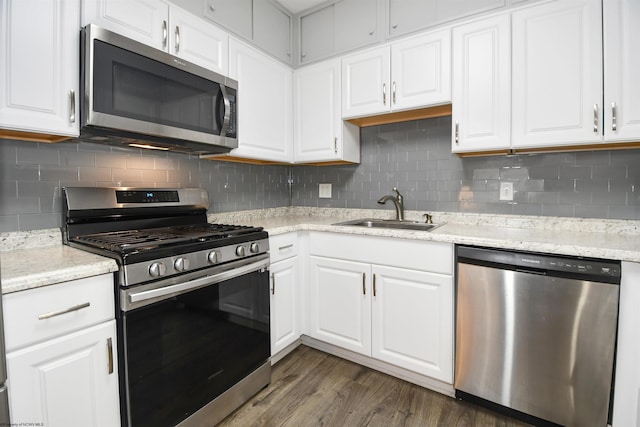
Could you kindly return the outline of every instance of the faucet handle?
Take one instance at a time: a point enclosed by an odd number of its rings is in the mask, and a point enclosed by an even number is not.
[[[430,224],[434,223],[433,222],[433,218],[431,214],[426,213],[422,215],[425,220],[425,223]]]
[[[398,189],[396,188],[398,187],[393,187],[393,191],[396,192],[396,193],[398,197],[398,198],[402,198],[402,196]]]

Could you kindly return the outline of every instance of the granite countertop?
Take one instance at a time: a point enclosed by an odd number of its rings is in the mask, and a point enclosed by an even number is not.
[[[380,210],[313,208],[279,208],[208,215],[209,222],[262,226],[272,235],[298,231],[318,231],[464,244],[519,250],[640,262],[640,221],[577,219],[464,214],[434,213],[434,222],[444,224],[431,232],[388,229],[375,229],[353,226],[338,226],[333,224],[358,218],[391,218],[392,212]],[[2,294],[118,271],[114,260],[62,245],[62,238],[60,229],[51,229],[28,232],[0,233],[0,253]],[[408,219],[418,219],[421,213],[408,211]]]

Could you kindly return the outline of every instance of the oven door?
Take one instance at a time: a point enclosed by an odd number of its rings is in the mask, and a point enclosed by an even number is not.
[[[121,398],[123,406],[123,426],[171,426],[177,424],[200,409],[268,361],[270,356],[268,254],[240,261],[242,265],[217,267],[185,275],[187,281],[177,282],[173,279],[166,283],[160,282],[120,291],[121,309],[118,323],[121,354]]]
[[[81,119],[83,130],[90,133],[92,129],[104,129],[178,140],[184,140],[216,146],[223,146],[229,149],[237,147],[236,132],[236,97],[237,83],[218,74],[158,50],[154,49],[93,25],[89,25],[83,31],[84,51],[82,76],[83,102]]]

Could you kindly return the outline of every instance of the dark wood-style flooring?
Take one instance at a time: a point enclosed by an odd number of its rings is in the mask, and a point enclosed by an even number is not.
[[[271,384],[219,424],[224,427],[253,426],[289,426],[293,427],[324,426],[331,427],[350,426],[394,427],[398,426],[492,427],[523,427],[528,425],[474,405],[451,398],[368,368],[305,346],[300,346],[273,367]]]

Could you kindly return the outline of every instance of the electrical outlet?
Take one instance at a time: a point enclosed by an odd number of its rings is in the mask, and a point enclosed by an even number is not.
[[[501,182],[500,185],[500,195],[499,199],[502,201],[512,201],[513,199],[513,183],[511,182]]]
[[[319,186],[319,198],[331,198],[332,196],[332,184],[330,183],[320,183]]]

